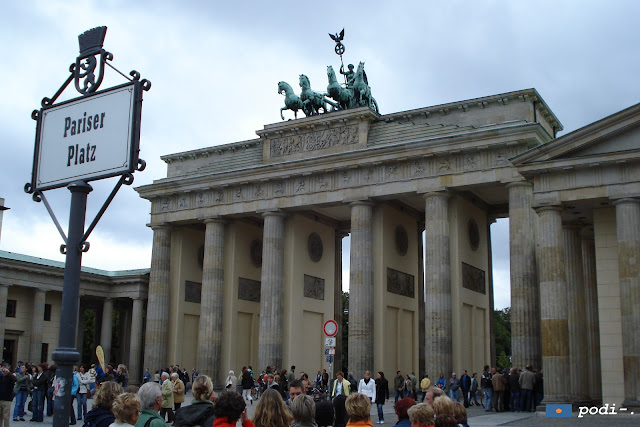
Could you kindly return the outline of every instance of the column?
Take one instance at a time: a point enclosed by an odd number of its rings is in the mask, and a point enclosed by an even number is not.
[[[373,282],[373,263],[372,226],[373,204],[365,201],[351,202],[351,239],[350,262],[349,332],[348,340],[349,350],[349,371],[353,372],[355,378],[362,378],[366,370],[374,371],[374,362],[373,355],[374,351]]]
[[[144,360],[144,367],[149,368],[152,373],[160,369],[166,367],[167,344],[168,338],[169,298],[170,263],[171,253],[171,229],[167,226],[152,226],[154,234],[153,239],[152,254],[147,307]]]
[[[100,345],[102,346],[104,353],[104,360],[106,366],[111,362],[111,343],[112,335],[113,313],[113,298],[105,298],[103,302],[102,320],[101,324]],[[106,369],[103,365],[102,370]]]
[[[618,249],[619,277],[620,288],[623,353],[624,385],[625,399],[622,406],[632,408],[640,408],[640,337],[638,333],[640,326],[640,199],[626,199],[615,200]]]
[[[222,345],[223,325],[224,255],[224,240],[225,222],[219,219],[208,219],[204,221],[206,226],[205,237],[202,284],[199,326],[198,356],[197,363],[201,374],[205,374],[211,377],[214,385],[221,385],[224,380],[222,369],[220,365]]]
[[[509,192],[509,234],[510,256],[511,298],[511,322],[512,360],[513,366],[522,369],[528,364],[538,368],[541,364],[539,318],[540,320],[539,295],[536,273],[535,242],[534,234],[532,202],[533,198],[533,186],[528,182],[517,182],[506,185]]]
[[[562,233],[565,265],[565,277],[567,285],[569,349],[569,358],[570,368],[569,372],[570,394],[573,404],[585,404],[589,402],[588,376],[595,374],[590,372],[586,376],[583,368],[587,366],[587,343],[585,331],[586,320],[585,311],[585,289],[582,260],[582,246],[580,235],[582,224],[573,222],[564,224]]]
[[[426,373],[436,380],[441,372],[448,379],[452,371],[452,312],[450,250],[448,211],[448,205],[449,193],[430,193],[425,196],[425,292],[426,296],[425,313],[425,347]]]
[[[540,297],[542,352],[542,364],[544,371],[544,403],[570,403],[568,374],[569,370],[568,311],[567,292],[565,274],[565,265],[562,238],[561,207],[552,206],[538,208],[539,240],[538,247],[541,266],[540,273]]]
[[[29,356],[31,362],[38,364],[41,362],[43,336],[44,316],[44,311],[46,291],[39,289],[34,289],[33,310],[32,323],[31,327],[30,350]]]
[[[261,370],[267,366],[283,367],[283,341],[284,279],[284,222],[285,214],[277,211],[264,212],[263,251],[263,261],[261,275],[260,324],[259,349],[259,365]]]
[[[424,257],[423,234],[425,227],[423,221],[418,221],[417,231],[418,255],[418,310],[419,328],[418,333],[419,341],[418,345],[419,357],[419,363],[418,374],[420,379],[424,376],[426,367],[425,366],[426,361],[425,338],[425,322],[421,319],[425,319],[425,297],[424,274]]]
[[[489,361],[497,361],[495,339],[495,316],[493,315],[494,311],[494,289],[493,272],[492,268],[493,264],[492,257],[491,229],[491,225],[496,222],[496,218],[487,216],[487,227],[486,231],[487,239],[487,248],[488,260],[487,277],[489,304],[489,333],[490,337],[489,354]]]
[[[4,284],[0,284],[0,345],[4,346],[4,342],[6,319],[6,314],[8,299],[8,290],[9,286]]]
[[[596,266],[595,242],[592,232],[587,232],[583,229],[582,240],[582,257],[584,284],[585,289],[584,293],[587,343],[587,363],[589,375],[587,375],[589,382],[588,388],[593,405],[600,405],[602,402],[601,367],[600,354],[599,323]]]
[[[141,384],[142,380],[142,370],[140,364],[141,359],[142,343],[143,317],[144,300],[140,298],[134,298],[132,307],[131,326],[130,343],[129,364],[128,368],[129,372],[129,383],[135,385]]]
[[[334,292],[334,319],[338,325],[338,331],[336,335],[336,353],[334,359],[333,372],[337,372],[342,370],[342,359],[343,355],[342,348],[342,338],[343,334],[342,325],[343,310],[342,281],[342,242],[346,234],[336,229],[335,236],[335,260],[334,281],[335,285]]]

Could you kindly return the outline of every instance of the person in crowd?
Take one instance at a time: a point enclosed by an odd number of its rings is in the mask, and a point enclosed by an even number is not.
[[[181,407],[176,413],[174,419],[174,426],[176,427],[196,425],[200,425],[204,426],[209,425],[213,422],[214,414],[214,402],[216,397],[213,391],[213,385],[209,376],[202,375],[197,377],[195,382],[192,387],[192,394],[194,399],[190,405]]]
[[[432,406],[433,406],[435,399],[436,399],[442,396],[445,396],[445,392],[441,389],[436,387],[430,387],[427,391],[425,399],[425,402]]]
[[[325,389],[329,388],[328,387],[329,379],[329,375],[326,370],[327,369],[323,369],[322,378],[322,387]]]
[[[492,381],[492,373],[489,369],[489,365],[485,365],[484,368],[483,373],[481,377],[481,387],[484,393],[484,405],[486,413],[491,411],[492,403],[493,388]]]
[[[69,414],[69,425],[76,425],[76,415],[73,408],[74,404],[74,399],[76,399],[79,388],[79,382],[77,374],[77,366],[74,366],[73,369],[72,379],[71,394],[71,398]]]
[[[358,393],[364,394],[370,398],[371,402],[374,402],[376,399],[376,387],[375,380],[371,379],[371,375],[370,371],[366,371],[363,379],[361,379],[358,385]]]
[[[237,391],[238,378],[236,377],[233,370],[230,370],[227,377],[225,381],[225,385],[226,391],[230,391],[236,393]]]
[[[87,415],[87,402],[88,386],[90,382],[90,375],[85,372],[85,368],[81,365],[77,373],[76,374],[78,378],[79,386],[78,392],[76,397],[77,401],[77,419],[80,420]]]
[[[252,396],[251,391],[254,385],[254,380],[251,372],[244,367],[243,366],[240,382],[241,382],[242,392],[243,399],[248,400],[252,406],[253,400]]]
[[[408,396],[411,397],[416,401],[417,401],[417,396],[419,392],[419,388],[418,379],[413,371],[410,375],[409,373],[409,378],[411,379],[413,392],[412,396]]]
[[[477,400],[478,385],[477,374],[478,373],[474,372],[471,377],[470,395],[469,399],[470,401],[470,405],[481,406],[481,405]]]
[[[421,380],[420,384],[420,388],[422,396],[421,398],[421,402],[424,402],[427,390],[428,390],[431,384],[431,382],[428,376],[428,375],[425,374],[424,378]]]
[[[407,414],[412,427],[430,427],[434,426],[434,412],[432,406],[426,403],[420,403],[410,407],[407,411]]]
[[[316,406],[312,397],[306,394],[302,394],[292,399],[290,406],[293,418],[293,421],[290,427],[318,427],[315,421],[315,416]]]
[[[109,364],[110,365],[107,365],[105,373],[103,380],[103,382],[110,381],[115,381],[116,377],[116,373],[114,370],[113,366]]]
[[[436,420],[440,416],[451,416],[455,421],[454,407],[454,403],[447,395],[443,395],[436,398],[433,405]]]
[[[317,387],[321,387],[322,381],[322,375],[321,371],[317,371],[317,373],[315,379],[315,386]]]
[[[115,417],[112,411],[112,406],[117,397],[124,392],[121,385],[113,381],[108,381],[102,383],[94,398],[92,409],[86,414],[84,426],[87,427],[108,427],[115,421]]]
[[[195,368],[193,368],[191,376],[191,383],[193,384],[195,383],[195,379],[199,376],[199,371]]]
[[[183,368],[182,373],[182,378],[181,378],[185,386],[185,390],[189,390],[191,386],[189,383],[190,383],[189,375],[186,369],[187,368]]]
[[[315,421],[318,427],[329,427],[333,426],[334,422],[334,408],[333,404],[331,400],[323,399],[318,399],[316,402],[314,397],[315,405]]]
[[[396,425],[401,426],[410,426],[411,424],[407,411],[417,403],[410,397],[406,397],[401,399],[395,404],[394,409],[398,419]]]
[[[283,400],[278,390],[269,387],[261,396],[256,407],[253,419],[253,424],[257,427],[289,427],[292,421],[292,417]]]
[[[370,418],[370,410],[371,402],[368,396],[358,393],[351,393],[345,402],[345,407],[348,418],[347,426],[359,427],[364,426],[373,426],[372,422]]]
[[[16,382],[16,377],[11,373],[9,367],[4,364],[0,370],[0,427],[9,427],[11,416],[11,406],[14,395],[14,386]]]
[[[467,410],[462,404],[458,402],[454,402],[453,409],[454,416],[456,423],[457,421],[457,426],[462,427],[469,427],[467,421],[468,417]]]
[[[442,390],[444,390],[446,387],[446,380],[443,373],[440,373],[440,375],[437,381],[436,382],[436,387]]]
[[[101,384],[104,381],[105,373],[100,364],[97,365],[93,365],[97,367],[95,367],[96,373],[96,382],[97,384]]]
[[[349,381],[345,379],[342,371],[339,371],[336,375],[336,379],[333,384],[333,389],[330,397],[334,397],[341,394],[345,395],[345,397],[350,395],[350,389],[351,385]]]
[[[532,371],[531,365],[526,365],[525,369],[520,373],[518,381],[521,391],[521,395],[520,399],[521,401],[520,407],[523,412],[528,412],[532,411],[533,407],[532,402],[534,401],[534,397],[535,375]]]
[[[457,375],[454,371],[449,381],[449,396],[452,400],[459,401],[459,397],[460,381],[457,377]]]
[[[301,380],[293,380],[289,385],[289,391],[288,389],[289,399],[287,400],[287,404],[289,404],[298,396],[304,394],[304,386]]]
[[[255,427],[252,421],[248,419],[245,400],[236,392],[226,391],[219,396],[216,401],[214,410],[215,416],[214,427],[234,427],[237,425],[237,421],[240,420],[242,427]]]
[[[335,397],[332,401],[333,404],[335,417],[334,422],[334,427],[345,427],[348,420],[348,416],[347,416],[345,404],[346,400],[346,395],[342,394]]]
[[[112,405],[112,412],[116,420],[108,427],[134,427],[140,415],[140,401],[136,395],[132,393],[122,393],[116,397]]]
[[[538,371],[534,370],[535,379],[533,395],[534,405],[533,409],[535,412],[535,408],[540,405],[544,397],[543,374],[542,370]]]
[[[37,366],[36,371],[32,378],[32,387],[33,385],[32,394],[32,419],[29,421],[36,422],[42,422],[44,419],[44,401],[47,388],[47,377],[44,371],[48,371],[48,365],[44,363]]]
[[[163,372],[161,376],[162,402],[162,406],[160,412],[160,414],[163,418],[167,417],[169,423],[172,423],[174,419],[174,414],[173,410],[174,404],[174,395],[173,393],[174,385],[169,376],[168,372]]]
[[[303,386],[304,388],[304,393],[306,394],[310,394],[312,390],[313,386],[313,385],[308,376],[308,374],[304,373],[303,373],[301,377]]]
[[[89,399],[94,395],[96,391],[97,374],[96,365],[92,363],[88,372],[90,379],[88,386],[89,391],[87,395]]]
[[[509,405],[511,412],[521,412],[520,403],[520,392],[519,377],[519,373],[518,368],[512,368],[508,379],[510,391]]]
[[[413,383],[411,379],[409,374],[406,374],[404,378],[404,397],[412,397],[413,395]]]
[[[24,417],[25,413],[25,406],[31,383],[30,377],[26,374],[26,370],[25,366],[18,366],[15,373],[16,381],[14,387],[14,392],[16,401],[13,413],[13,422],[21,421],[25,421]]]
[[[471,379],[468,374],[466,368],[464,371],[463,369],[463,374],[460,378],[460,388],[462,392],[463,396],[464,406],[465,408],[469,407],[469,394],[471,383]]]
[[[141,386],[138,392],[138,397],[140,401],[140,415],[134,427],[166,427],[164,420],[158,413],[162,406],[162,393],[160,385],[155,382],[148,382]]]
[[[181,406],[184,402],[185,388],[184,384],[177,373],[171,373],[171,379],[174,384],[174,390],[173,388],[174,398],[174,410],[177,411]]]
[[[54,407],[53,396],[54,389],[53,386],[53,381],[55,377],[55,373],[57,369],[56,364],[49,366],[48,370],[45,373],[47,377],[47,390],[45,394],[46,401],[45,408],[46,416],[52,416]]]
[[[347,379],[350,383],[350,391],[353,390],[357,390],[358,383],[354,377],[353,373],[349,371]]]
[[[499,370],[494,374],[492,376],[493,398],[493,407],[496,412],[504,412],[504,395],[507,381],[502,374],[501,370]]]
[[[384,417],[383,408],[385,403],[389,398],[389,384],[382,371],[377,372],[377,378],[375,381],[376,388],[375,393],[375,402],[377,407],[378,419],[379,417],[378,423],[383,425],[384,421]]]
[[[146,383],[151,382],[151,374],[149,370],[149,368],[145,368],[145,372],[144,372],[142,380],[143,380],[143,384]]]
[[[127,387],[128,383],[128,371],[125,365],[120,363],[117,367],[116,376],[116,382],[120,384],[123,388],[123,389]]]

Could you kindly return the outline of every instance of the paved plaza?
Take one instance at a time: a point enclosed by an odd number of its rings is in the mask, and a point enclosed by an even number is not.
[[[577,412],[573,413],[571,418],[547,418],[544,412],[539,411],[535,413],[514,413],[510,412],[496,413],[486,413],[482,407],[473,406],[468,409],[469,423],[470,427],[485,426],[570,426],[576,425],[591,426],[640,426],[640,414],[586,416],[582,418],[577,418]],[[389,399],[384,407],[385,425],[392,426],[398,421],[393,408],[394,399]],[[52,417],[45,417],[43,423],[28,422],[32,415],[25,416],[26,422],[15,422],[11,421],[11,425],[30,427],[46,425],[52,425]],[[373,404],[371,411],[371,418],[374,423],[378,420],[376,408]],[[253,405],[248,405],[248,414],[251,419],[256,406],[255,401]],[[187,392],[184,405],[188,405],[194,398]],[[88,407],[90,410],[93,400],[88,399]],[[83,421],[78,421],[77,426],[83,426]]]

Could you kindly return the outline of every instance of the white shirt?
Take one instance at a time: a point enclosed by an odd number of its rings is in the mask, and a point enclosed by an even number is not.
[[[364,379],[360,379],[358,387],[358,392],[367,396],[372,400],[376,400],[376,392],[375,381],[371,378],[370,377],[368,384],[366,384]]]

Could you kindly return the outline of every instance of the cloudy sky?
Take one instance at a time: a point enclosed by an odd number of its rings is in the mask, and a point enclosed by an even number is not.
[[[105,48],[114,54],[113,65],[124,72],[136,69],[154,85],[144,96],[141,147],[141,157],[149,163],[145,172],[136,173],[134,186],[150,183],[166,175],[166,165],[159,159],[161,155],[252,138],[266,124],[280,121],[279,111],[284,99],[277,94],[277,81],[284,80],[295,86],[299,74],[306,73],[317,91],[326,87],[326,65],[340,66],[327,33],[345,29],[346,62],[365,61],[370,84],[383,114],[527,88],[536,88],[566,128],[562,135],[640,101],[638,29],[639,1],[418,1],[280,2],[244,1],[226,2],[200,1],[37,1],[2,2],[0,6],[0,74],[3,101],[0,105],[0,195],[11,209],[5,213],[0,249],[63,261],[58,251],[61,240],[43,205],[34,202],[21,190],[31,174],[35,122],[29,117],[44,96],[51,96],[67,77],[68,67],[78,54],[77,35],[94,26],[108,25]],[[89,240],[92,248],[83,258],[83,265],[112,270],[149,267],[152,234],[148,228],[150,204],[139,198],[131,187],[123,187]],[[495,302],[498,309],[509,305],[508,221],[502,220],[493,225]],[[89,195],[88,222],[95,214],[116,182],[109,180],[93,183],[94,191]],[[64,189],[46,193],[65,230],[68,219],[69,193]],[[124,82],[115,72],[108,72],[102,87]],[[71,87],[61,99],[77,97]]]

